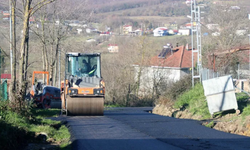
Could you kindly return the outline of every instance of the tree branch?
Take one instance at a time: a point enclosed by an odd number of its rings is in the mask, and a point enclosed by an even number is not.
[[[31,16],[42,7],[55,1],[56,0],[44,0],[36,4],[33,8],[31,14],[30,12],[30,16]]]

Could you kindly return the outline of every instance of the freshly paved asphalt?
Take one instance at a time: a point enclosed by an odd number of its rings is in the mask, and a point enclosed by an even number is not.
[[[179,150],[181,149],[190,150],[250,150],[250,138],[248,137],[231,134],[222,132],[202,126],[198,121],[160,116],[146,112],[147,110],[151,110],[153,108],[111,108],[105,111],[104,116],[81,116],[61,117],[68,122],[72,136],[72,145],[74,150]]]

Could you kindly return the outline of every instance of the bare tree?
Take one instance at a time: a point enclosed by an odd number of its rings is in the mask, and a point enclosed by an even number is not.
[[[91,11],[87,10],[88,1],[86,0],[81,1],[81,2],[69,0],[60,0],[62,1],[57,1],[50,5],[39,11],[40,15],[40,21],[36,22],[42,25],[38,28],[35,27],[31,30],[36,34],[42,45],[42,50],[43,70],[50,72],[50,76],[52,80],[52,85],[56,85],[56,81],[58,74],[58,58],[59,50],[62,49],[62,42],[67,42],[67,38],[71,36],[69,29],[74,28],[70,26],[70,21],[79,20],[83,23],[87,23],[91,15]],[[81,28],[83,27],[78,27]]]
[[[12,101],[18,96],[17,100],[16,101],[19,105],[19,110],[22,109],[22,102],[21,102],[24,98],[26,94],[27,84],[27,71],[28,67],[29,49],[29,31],[30,27],[29,20],[32,15],[44,6],[56,0],[39,0],[35,1],[29,0],[21,0],[23,1],[16,0],[11,0],[10,2],[10,6],[12,14],[11,16],[12,24],[12,30],[11,28],[12,33],[11,46],[13,53],[13,64],[11,64],[13,69],[12,70],[12,80],[11,84],[10,97]],[[16,31],[17,17],[21,18],[22,26],[22,36],[20,43],[19,58],[17,58],[17,42],[16,37],[17,39]],[[19,74],[18,78],[19,80],[19,84],[17,84],[17,59],[19,59]]]
[[[247,43],[247,30],[249,27],[248,23],[249,21],[247,18],[247,13],[244,7],[239,7],[235,8],[230,6],[212,6],[208,14],[205,18],[206,18],[205,23],[208,24],[213,25],[213,28],[209,27],[206,25],[204,25],[203,31],[209,33],[209,36],[203,38],[203,54],[210,57],[213,53],[221,51],[228,50],[232,48],[239,47]],[[216,65],[217,64],[223,70],[228,73],[229,67],[236,63],[234,59],[235,55],[228,54],[230,55],[224,55],[221,59],[217,59]],[[203,61],[208,62],[206,57]]]

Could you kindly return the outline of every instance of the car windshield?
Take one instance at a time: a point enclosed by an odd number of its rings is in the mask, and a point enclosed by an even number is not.
[[[68,59],[68,74],[70,75],[84,77],[91,77],[96,76],[94,77],[99,77],[101,76],[100,71],[100,56],[98,55],[85,55],[81,56],[82,55],[78,56],[69,56]]]

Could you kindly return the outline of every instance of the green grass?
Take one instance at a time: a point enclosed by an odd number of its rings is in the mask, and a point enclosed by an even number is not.
[[[215,123],[213,122],[215,121],[212,121],[207,124],[205,126],[209,128],[213,128]]]
[[[70,147],[70,134],[67,127],[59,121],[55,121],[50,119],[46,119],[45,117],[56,117],[60,113],[60,109],[46,109],[48,110],[40,109],[33,109],[30,117],[25,117],[11,111],[6,102],[0,102],[0,117],[1,115],[0,124],[0,140],[2,144],[0,144],[0,149],[19,149],[24,148],[26,144],[34,142],[37,143],[36,135],[42,132],[46,133],[48,136],[47,140],[48,144],[52,142],[59,145],[58,149],[64,149]]]
[[[207,103],[205,100],[205,98],[203,88],[201,84],[196,84],[195,87],[179,96],[177,99],[177,100],[174,105],[174,108],[188,109],[193,115],[198,115],[202,116],[202,119],[207,119],[211,117],[211,116],[208,109]]]
[[[242,114],[241,114],[244,119],[245,117],[250,115],[250,104],[248,104],[243,110]]]
[[[36,117],[58,117],[61,111],[60,109],[33,109],[32,112]]]
[[[243,93],[236,93],[236,97],[238,102],[244,101],[248,99],[249,97],[247,94],[242,92]]]
[[[175,102],[174,104],[174,108],[187,109],[194,115],[198,115],[202,116],[202,119],[207,119],[211,118],[211,116],[209,112],[207,103],[205,99],[203,88],[201,84],[196,84],[195,87],[179,96]],[[249,102],[245,101],[250,97],[247,94],[243,93],[236,93],[236,96],[238,104],[239,109],[242,113],[241,116],[243,117],[243,121],[245,117],[250,115],[250,106]],[[215,116],[220,117],[221,117],[229,113],[235,112],[230,110],[229,111],[219,112],[214,114]]]

